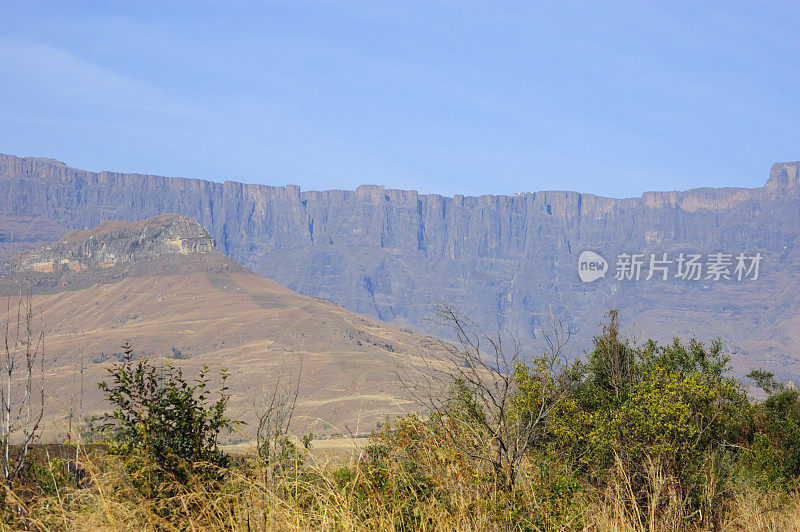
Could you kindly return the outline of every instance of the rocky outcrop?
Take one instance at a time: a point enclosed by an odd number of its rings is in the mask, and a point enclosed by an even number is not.
[[[135,223],[112,221],[102,222],[96,229],[89,231],[74,230],[66,234],[60,241],[21,253],[14,258],[17,271],[31,271],[45,273],[63,270],[80,271],[95,268],[109,268],[128,262],[160,259],[167,255],[184,255],[215,251],[215,243],[206,230],[195,221],[180,215],[166,214]]]
[[[8,252],[15,228],[31,228],[16,245],[34,246],[51,240],[55,230],[86,229],[110,218],[133,221],[171,211],[196,219],[216,241],[220,250],[245,266],[302,293],[335,301],[352,311],[426,327],[433,300],[440,299],[454,303],[489,328],[506,327],[528,343],[540,339],[550,311],[565,318],[576,332],[575,350],[585,349],[605,308],[618,307],[644,338],[658,333],[729,337],[738,353],[749,353],[752,362],[800,375],[800,369],[786,369],[800,357],[800,334],[787,324],[800,310],[800,300],[794,288],[800,280],[800,253],[797,240],[800,229],[800,163],[776,163],[764,188],[704,188],[678,192],[647,192],[641,198],[613,199],[572,192],[550,191],[501,196],[445,197],[369,185],[352,190],[302,191],[296,186],[277,187],[133,174],[81,171],[49,159],[0,156],[0,246]],[[577,256],[588,248],[610,259],[621,253],[735,252],[763,253],[762,278],[749,284],[688,282],[674,279],[648,282],[616,281],[612,274],[592,284],[581,283],[576,270]]]

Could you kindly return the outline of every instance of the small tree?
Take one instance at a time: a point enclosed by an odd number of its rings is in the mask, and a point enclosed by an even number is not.
[[[30,444],[37,438],[44,411],[44,372],[43,368],[44,348],[44,329],[34,325],[34,307],[31,293],[24,297],[21,290],[16,298],[11,295],[13,276],[9,275],[9,289],[6,312],[2,324],[3,346],[3,366],[4,382],[0,388],[0,413],[2,417],[0,424],[0,443],[2,454],[1,460],[4,483],[8,490],[12,488],[14,478],[25,468]],[[11,453],[12,444],[17,444],[18,453]]]
[[[453,342],[432,337],[427,340],[428,355],[420,376],[413,381],[402,375],[397,376],[414,398],[430,410],[432,419],[447,442],[474,460],[490,464],[500,482],[507,487],[513,488],[524,455],[545,432],[545,428],[552,412],[568,392],[563,366],[565,362],[564,351],[570,338],[570,330],[551,315],[551,330],[544,333],[547,349],[543,355],[526,360],[522,360],[520,344],[512,338],[510,344],[505,342],[502,333],[488,334],[472,320],[450,305],[439,302],[435,314],[437,324],[446,328],[457,340]]]
[[[227,457],[218,449],[218,437],[222,431],[232,431],[239,422],[229,419],[225,413],[228,402],[225,369],[221,373],[221,386],[217,400],[211,404],[208,389],[208,367],[203,368],[194,384],[188,384],[180,370],[167,363],[157,366],[145,359],[134,362],[131,344],[127,340],[122,347],[124,354],[123,361],[109,368],[111,383],[102,382],[98,385],[115,409],[97,418],[103,422],[101,429],[109,432],[116,451],[124,454],[139,453],[151,459],[156,467],[179,481],[185,481],[189,472],[193,471],[196,464],[207,463],[220,466],[225,464]]]
[[[296,379],[292,383],[284,380],[283,368],[279,371],[272,389],[263,394],[262,403],[256,405],[256,411],[258,418],[256,437],[258,457],[262,462],[266,470],[265,481],[274,482],[276,475],[290,463],[297,460],[298,456],[297,450],[290,438],[290,430],[294,416],[299,390],[300,381],[302,373],[302,357],[301,355]],[[305,447],[310,446],[310,435],[305,437],[303,441]]]
[[[620,328],[617,310],[611,309],[605,314],[608,322],[602,324],[602,335],[594,337],[594,349],[589,353],[588,370],[596,387],[602,390],[605,397],[611,397],[618,402],[626,399],[636,380],[636,351],[627,344],[620,336]]]

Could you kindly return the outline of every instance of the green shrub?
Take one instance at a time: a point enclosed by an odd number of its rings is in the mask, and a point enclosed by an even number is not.
[[[70,462],[58,458],[52,458],[43,463],[39,463],[31,460],[30,467],[26,469],[26,475],[31,478],[24,480],[31,480],[41,493],[47,495],[52,495],[58,493],[59,486],[68,486],[75,483],[75,474],[70,468]]]
[[[763,484],[771,485],[778,484],[790,487],[800,479],[800,392],[775,381],[773,374],[756,369],[748,375],[768,396],[765,401],[752,405],[751,445],[749,451],[745,456],[746,467]]]
[[[149,489],[163,481],[185,482],[201,465],[210,471],[227,464],[227,456],[218,449],[218,437],[222,431],[232,431],[238,422],[230,420],[225,414],[228,401],[225,370],[221,371],[221,387],[216,401],[212,402],[208,388],[208,368],[204,367],[194,384],[187,383],[180,369],[167,364],[157,366],[144,359],[134,363],[130,344],[124,344],[124,360],[109,367],[111,383],[103,382],[98,385],[115,409],[97,418],[102,424],[100,428],[110,439],[110,450],[121,454],[142,456],[142,461],[132,460],[132,464],[140,463],[151,470],[147,476]]]

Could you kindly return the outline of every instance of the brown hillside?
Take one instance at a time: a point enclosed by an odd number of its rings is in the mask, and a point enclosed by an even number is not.
[[[252,428],[259,398],[281,373],[291,380],[303,363],[298,411],[305,427],[321,434],[363,432],[374,427],[383,416],[402,411],[405,404],[393,377],[401,362],[413,361],[418,349],[418,337],[399,329],[349,312],[330,302],[303,296],[242,267],[215,250],[213,240],[192,220],[176,215],[164,215],[140,223],[110,222],[88,232],[72,232],[59,242],[15,256],[17,281],[33,288],[36,307],[46,328],[47,432],[63,434],[81,355],[85,361],[85,415],[100,413],[104,406],[96,383],[105,376],[105,368],[117,359],[123,339],[130,340],[138,353],[149,358],[168,359],[192,375],[204,365],[230,370],[232,415],[246,420]]]

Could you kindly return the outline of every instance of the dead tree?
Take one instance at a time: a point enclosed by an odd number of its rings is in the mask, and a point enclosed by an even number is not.
[[[83,405],[85,388],[84,385],[85,361],[84,355],[82,353],[76,361],[79,366],[73,378],[70,402],[70,407],[68,415],[68,426],[67,443],[75,445],[74,466],[74,471],[77,477],[79,469],[80,437],[83,418]]]
[[[443,336],[456,339],[452,341],[433,336],[426,338],[424,360],[420,366],[407,368],[397,377],[415,401],[427,410],[444,437],[443,443],[456,447],[462,454],[476,461],[487,463],[492,467],[498,479],[508,487],[513,487],[524,456],[546,431],[546,425],[553,411],[568,392],[569,386],[563,370],[566,364],[565,350],[571,334],[568,328],[550,313],[549,330],[544,331],[545,353],[523,360],[519,341],[509,335],[487,333],[474,321],[452,306],[444,303],[437,303],[434,323],[445,330]]]
[[[44,331],[42,327],[35,327],[33,298],[29,291],[24,297],[21,288],[17,297],[12,296],[13,276],[9,274],[9,287],[6,312],[2,324],[3,346],[3,373],[4,381],[0,390],[0,443],[2,454],[0,458],[5,486],[11,490],[15,478],[26,465],[30,444],[37,438],[44,412]],[[16,446],[18,452],[12,453],[12,446]]]
[[[294,457],[294,446],[290,439],[290,432],[299,393],[299,389],[302,372],[302,356],[300,356],[296,379],[287,382],[282,363],[272,388],[264,392],[261,403],[256,405],[256,411],[258,418],[256,434],[257,453],[265,468],[265,480],[272,483],[278,475]]]

